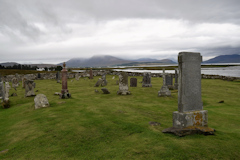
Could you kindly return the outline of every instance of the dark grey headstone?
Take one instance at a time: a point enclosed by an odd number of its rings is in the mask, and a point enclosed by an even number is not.
[[[173,79],[172,75],[168,74],[164,76],[167,76],[165,77],[166,79],[166,85],[172,85],[173,83]]]
[[[175,69],[175,80],[174,89],[176,89],[177,91],[178,87],[178,69]]]
[[[169,89],[172,90],[174,89],[173,84],[173,76],[170,74],[166,74],[168,75],[165,75],[166,84]]]
[[[56,80],[60,80],[60,73],[59,70],[56,74]]]
[[[41,78],[41,74],[39,72],[38,74],[38,78]]]
[[[151,80],[151,72],[144,72],[143,74],[142,87],[152,87]]]
[[[110,93],[107,88],[101,88],[101,89],[103,92],[103,94],[110,94]]]
[[[159,92],[158,90],[158,96],[161,97],[167,97],[171,96],[171,92],[167,86],[166,83],[166,78],[165,69],[163,69],[163,75],[162,73],[163,80],[163,84],[160,90]]]
[[[137,78],[131,78],[130,81],[130,87],[137,87]]]

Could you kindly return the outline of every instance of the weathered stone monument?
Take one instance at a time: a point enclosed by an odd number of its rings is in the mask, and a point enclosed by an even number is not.
[[[61,76],[59,71],[57,71],[56,76],[57,83],[60,83],[60,80]]]
[[[203,104],[201,98],[201,67],[202,57],[200,53],[190,52],[180,52],[178,56],[179,68],[179,79],[178,102],[178,111],[173,112],[173,127],[163,130],[164,133],[174,133],[175,135],[182,136],[190,134],[198,133],[205,134],[214,134],[214,129],[208,128],[208,115],[207,110],[203,110]]]
[[[103,74],[102,77],[102,82],[101,86],[106,86],[107,85],[106,74]]]
[[[117,94],[120,95],[130,95],[131,94],[129,90],[128,92],[128,74],[125,72],[121,72],[119,75],[119,91],[117,91]]]
[[[99,78],[94,87],[98,87],[102,84],[102,80],[103,79]]]
[[[165,76],[166,84],[168,88],[168,89],[173,90],[174,89],[173,82],[173,76],[170,74],[166,74]]]
[[[71,96],[71,95],[68,90],[67,81],[68,77],[67,79],[67,73],[66,64],[64,61],[63,66],[63,68],[61,72],[62,74],[62,88],[60,96],[60,98],[70,98]]]
[[[25,97],[35,96],[34,87],[35,89],[36,85],[34,81],[32,80],[26,80],[24,81],[25,91]]]
[[[9,91],[11,87],[10,88],[9,82],[5,82],[5,91],[4,100],[7,101],[9,100]]]
[[[178,70],[179,69],[175,68],[175,80],[174,89],[177,90],[178,88]]]
[[[110,94],[109,90],[106,88],[101,88],[101,89],[103,92],[103,94]]]
[[[4,84],[2,80],[1,75],[0,76],[0,96],[4,101],[4,92],[5,94],[4,88]]]
[[[168,88],[166,84],[166,80],[165,69],[163,69],[163,75],[162,76],[163,80],[163,84],[160,90],[159,92],[158,90],[158,96],[161,97],[166,97],[171,96],[171,92]]]
[[[151,80],[151,72],[144,72],[143,74],[142,87],[152,87]]]
[[[5,90],[4,88],[4,84],[2,90],[3,94],[2,92],[3,95],[2,100],[3,98],[3,103],[2,104],[3,108],[9,108],[10,107],[9,94],[9,89],[11,88],[9,84],[9,82],[5,82]]]
[[[93,79],[93,73],[92,69],[90,69],[89,74],[89,79]]]
[[[137,78],[131,78],[130,81],[130,87],[137,87]]]
[[[27,80],[24,76],[22,79],[22,88],[25,88],[25,81]]]
[[[49,107],[50,106],[47,98],[44,94],[38,94],[34,99],[35,105],[35,109],[38,109],[44,107]]]
[[[1,99],[4,99],[4,83],[2,82],[0,82],[0,95]]]
[[[18,83],[18,79],[17,78],[13,78],[12,81],[12,89],[13,87],[16,91],[16,87],[17,88],[19,84]]]

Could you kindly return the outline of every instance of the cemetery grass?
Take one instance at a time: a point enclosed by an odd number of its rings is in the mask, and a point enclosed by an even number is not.
[[[133,95],[122,96],[115,94],[118,90],[118,85],[116,85],[116,77],[113,81],[112,76],[107,75],[108,85],[105,87],[112,93],[108,94],[102,94],[101,87],[93,87],[99,77],[96,77],[92,80],[82,78],[78,81],[71,79],[68,80],[68,88],[73,97],[69,99],[60,99],[53,93],[61,91],[61,85],[54,80],[35,80],[36,86],[35,90],[37,95],[41,93],[46,95],[50,103],[50,108],[34,109],[34,97],[24,97],[24,89],[20,86],[16,90],[10,89],[10,95],[16,91],[18,97],[10,97],[11,104],[11,108],[5,109],[0,108],[0,159],[240,159],[239,146],[240,148],[240,129],[239,125],[240,119],[240,98],[240,81],[231,82],[219,80],[205,79],[202,80],[202,97],[204,109],[208,110],[208,125],[216,130],[215,135],[211,136],[197,135],[193,135],[182,137],[178,137],[171,134],[163,134],[162,130],[172,126],[172,112],[177,111],[178,101],[178,95],[177,90],[172,90],[172,97],[157,97],[157,92],[161,89],[162,78],[152,78],[152,88],[142,88],[140,82],[143,77],[137,77],[138,81],[138,87],[128,87]],[[149,121],[158,122],[162,125],[154,126],[150,126]],[[98,89],[99,93],[95,93],[94,89]],[[217,102],[224,100],[224,103]]]

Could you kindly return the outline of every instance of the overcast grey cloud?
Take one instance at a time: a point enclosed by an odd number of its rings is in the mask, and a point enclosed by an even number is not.
[[[127,59],[147,57],[160,59],[167,58],[176,59],[179,51],[196,51],[201,52],[205,60],[218,55],[227,54],[239,54],[240,42],[240,12],[239,8],[240,4],[240,0],[221,0],[215,1],[203,0],[129,0],[48,0],[0,0],[0,62],[39,63],[58,63],[67,60],[71,58],[80,57],[86,58],[95,55],[111,55]]]

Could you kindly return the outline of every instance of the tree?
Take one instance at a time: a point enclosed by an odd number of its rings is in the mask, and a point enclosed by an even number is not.
[[[58,66],[55,68],[56,71],[60,71],[64,68],[62,66]]]

